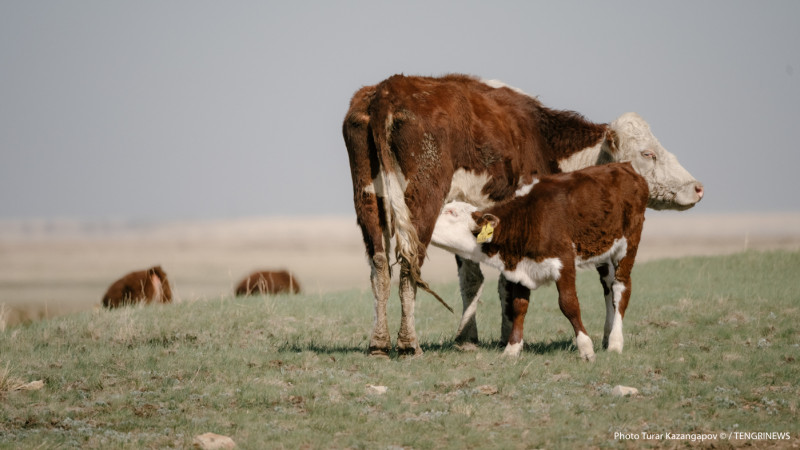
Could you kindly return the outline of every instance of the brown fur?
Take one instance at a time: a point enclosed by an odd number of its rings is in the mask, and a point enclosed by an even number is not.
[[[616,268],[614,279],[625,286],[619,305],[619,312],[623,318],[631,293],[630,276],[641,235],[649,193],[646,181],[626,162],[592,167],[573,172],[542,177],[529,194],[472,214],[479,227],[491,220],[495,228],[492,240],[482,245],[482,252],[491,257],[498,253],[507,271],[513,271],[523,259],[540,262],[548,258],[558,258],[563,265],[557,283],[560,308],[572,324],[576,335],[581,331],[588,335],[581,321],[579,304],[575,288],[575,261],[579,258],[585,260],[608,252],[617,239],[626,238],[628,249]],[[508,344],[521,342],[524,317],[527,310],[529,292],[515,295],[504,313],[513,324]],[[600,263],[597,267],[606,296],[611,293],[604,279],[609,274],[609,267]]]
[[[260,271],[252,273],[241,281],[234,292],[238,296],[261,294],[259,295],[286,293],[297,294],[301,292],[301,287],[296,277],[286,270],[279,271]]]
[[[155,266],[146,270],[133,272],[126,275],[112,284],[108,289],[102,300],[103,307],[112,308],[143,302],[147,304],[155,302],[168,303],[172,302],[172,294],[169,282],[166,274],[160,266]],[[153,276],[160,280],[161,288],[160,294],[157,287],[153,281]]]

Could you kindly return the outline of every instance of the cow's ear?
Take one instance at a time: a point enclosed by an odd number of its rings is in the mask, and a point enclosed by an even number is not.
[[[619,153],[620,141],[619,137],[615,131],[610,128],[606,129],[606,135],[602,145],[601,152],[598,163],[601,164],[616,161]]]

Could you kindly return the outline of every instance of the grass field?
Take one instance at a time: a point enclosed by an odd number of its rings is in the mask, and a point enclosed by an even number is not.
[[[553,287],[535,290],[525,326],[526,347],[520,359],[504,359],[499,341],[500,316],[495,283],[488,283],[477,315],[482,345],[475,351],[456,350],[452,341],[458,320],[424,292],[419,295],[416,320],[424,356],[406,359],[376,360],[365,355],[372,318],[372,294],[366,290],[284,297],[223,298],[162,306],[80,312],[0,332],[0,448],[190,448],[194,437],[207,431],[229,436],[242,448],[553,448],[714,447],[797,448],[800,444],[800,325],[799,252],[774,251],[644,262],[634,268],[632,300],[625,319],[625,351],[620,355],[599,350],[605,311],[596,273],[580,272],[578,284],[584,321],[598,352],[595,364],[580,361],[572,344],[572,328],[559,311]],[[459,304],[456,284],[432,286],[453,305]],[[611,393],[616,385],[636,387],[640,395],[619,398]],[[389,325],[396,334],[399,320],[398,300],[392,298]],[[45,383],[41,390],[18,390],[14,387],[39,379]],[[370,386],[386,387],[385,394]]]

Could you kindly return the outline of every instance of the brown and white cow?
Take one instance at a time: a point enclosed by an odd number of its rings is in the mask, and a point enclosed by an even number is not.
[[[575,112],[548,109],[536,99],[496,81],[485,81],[465,75],[450,75],[438,78],[395,75],[376,85],[364,87],[354,94],[343,124],[343,134],[349,157],[357,222],[361,229],[371,270],[370,278],[375,299],[375,321],[369,345],[370,354],[385,356],[391,347],[386,311],[390,285],[390,238],[395,235],[397,259],[400,263],[401,324],[396,345],[400,353],[420,353],[414,326],[414,303],[420,271],[436,218],[445,202],[459,200],[483,208],[528,192],[535,177],[616,161],[629,161],[647,181],[651,192],[649,206],[658,209],[688,209],[702,198],[703,188],[653,136],[647,123],[636,113],[627,113],[609,124],[594,124]],[[456,340],[477,342],[475,311],[484,279],[478,264],[456,257],[464,309]],[[507,293],[516,288],[501,277],[499,288],[501,303],[505,304]]]
[[[143,302],[147,304],[152,303],[170,303],[172,299],[171,287],[166,274],[160,266],[155,266],[145,270],[131,272],[113,283],[108,289],[102,300],[103,307],[114,308]]]
[[[598,270],[606,299],[606,321],[602,346],[621,353],[623,347],[622,322],[631,294],[631,273],[641,235],[649,192],[647,182],[627,163],[614,163],[565,173],[542,176],[527,194],[481,211],[473,205],[462,202],[452,202],[445,205],[434,228],[431,243],[472,261],[495,267],[509,280],[518,284],[503,313],[510,325],[505,355],[518,356],[523,346],[523,327],[530,291],[541,285],[555,282],[558,290],[560,308],[573,326],[580,356],[588,360],[594,360],[593,344],[582,323],[575,284],[576,267],[593,267]]]
[[[258,295],[287,293],[296,294],[301,292],[300,284],[295,276],[286,270],[278,271],[258,271],[251,274],[246,277],[240,282],[235,290],[235,295],[240,296],[259,294]]]

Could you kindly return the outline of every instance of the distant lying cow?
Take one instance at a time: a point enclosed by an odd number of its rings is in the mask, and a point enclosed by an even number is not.
[[[555,281],[558,289],[560,309],[573,325],[580,356],[587,360],[594,360],[593,344],[582,323],[575,285],[576,267],[596,267],[603,285],[607,309],[603,345],[610,350],[621,352],[623,347],[622,322],[631,292],[631,272],[641,235],[649,192],[646,180],[634,171],[630,163],[614,163],[561,174],[542,176],[527,194],[481,211],[471,204],[453,201],[444,206],[434,228],[432,243],[464,258],[498,268],[508,280],[517,284],[503,313],[512,330],[503,330],[503,336],[509,335],[505,355],[518,356],[523,347],[523,325],[531,289]]]
[[[264,271],[254,272],[240,282],[235,291],[236,296],[241,296],[255,294],[268,294],[291,293],[296,294],[302,292],[296,277],[286,270],[281,271]]]
[[[143,302],[148,303],[170,303],[172,299],[171,288],[166,274],[160,266],[155,266],[146,270],[133,272],[126,275],[112,284],[107,291],[102,301],[103,307],[112,308]]]

